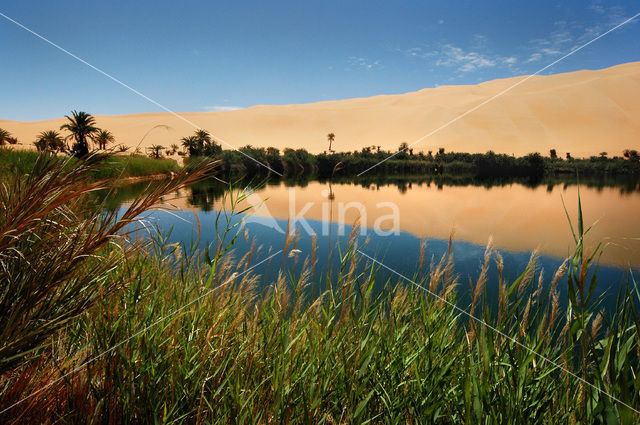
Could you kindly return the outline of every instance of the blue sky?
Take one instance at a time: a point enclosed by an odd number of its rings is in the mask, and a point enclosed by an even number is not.
[[[289,104],[407,92],[440,85],[471,84],[492,79],[533,73],[601,33],[640,11],[640,2],[592,1],[483,2],[471,1],[300,1],[157,1],[146,4],[140,2],[26,1],[1,4],[0,11],[176,112],[230,109],[261,104]],[[0,17],[0,82],[2,89],[0,119],[35,120],[59,117],[75,108],[96,114],[119,114],[160,111],[159,108]],[[640,59],[640,26],[636,20],[547,70],[545,74],[606,67]]]

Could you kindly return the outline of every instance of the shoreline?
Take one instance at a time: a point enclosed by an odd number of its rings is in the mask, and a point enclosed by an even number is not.
[[[114,186],[118,187],[145,181],[151,181],[162,180],[166,178],[173,178],[173,173],[169,174],[155,174],[143,176],[132,176],[119,178],[114,181]]]

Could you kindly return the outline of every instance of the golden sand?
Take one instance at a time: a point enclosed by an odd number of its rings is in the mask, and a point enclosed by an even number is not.
[[[637,148],[640,141],[640,62],[633,62],[601,70],[573,72],[548,76],[535,76],[416,145],[415,150],[434,151],[443,146],[448,151],[481,152],[492,151],[520,155],[536,151],[545,154],[553,147],[562,155],[569,151],[574,157],[595,155],[603,151],[619,156],[624,148]],[[334,149],[338,151],[359,150],[366,146],[380,146],[384,149],[395,150],[401,142],[412,142],[520,81],[526,77],[513,77],[474,85],[431,88],[410,93],[295,105],[273,106],[257,106],[235,111],[180,113],[185,118],[236,147],[246,145],[303,148],[315,153],[327,150],[326,136],[330,131],[336,134]],[[145,134],[156,125],[168,125],[170,130],[159,128],[152,131],[141,144],[143,148],[152,144],[168,146],[194,131],[191,125],[168,113],[148,113],[116,116],[96,116],[98,126],[109,129],[121,144],[136,146]],[[40,131],[59,128],[65,118],[44,121],[24,122],[0,120],[0,127],[9,130],[25,145],[30,145]]]

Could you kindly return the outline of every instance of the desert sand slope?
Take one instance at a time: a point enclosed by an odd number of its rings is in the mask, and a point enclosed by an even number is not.
[[[590,156],[605,151],[619,156],[624,148],[640,148],[640,61],[601,70],[573,72],[548,76],[535,76],[417,144],[415,150],[428,151],[443,147],[450,151],[484,152],[488,150],[519,155],[537,151],[547,153],[550,148],[556,148],[561,156],[568,151],[574,156]],[[246,145],[303,148],[316,153],[327,149],[326,133],[336,133],[335,149],[340,151],[359,150],[365,146],[380,146],[385,149],[395,149],[403,141],[411,143],[520,81],[526,77],[513,77],[470,86],[446,86],[398,95],[389,95],[296,105],[260,106],[234,111],[191,113],[179,113],[187,120],[210,131],[214,136],[236,147]],[[167,125],[170,129],[154,128],[141,143],[143,148],[152,144],[168,146],[194,130],[192,125],[168,113],[150,113],[116,116],[96,116],[98,125],[112,131],[119,143],[136,146],[148,131],[158,125]],[[37,133],[43,130],[60,128],[64,118],[43,121],[23,122],[0,120],[0,126],[15,134],[24,145],[30,145]]]

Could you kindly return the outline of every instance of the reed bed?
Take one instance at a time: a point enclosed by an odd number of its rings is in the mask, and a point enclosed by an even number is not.
[[[93,169],[92,174],[94,180],[105,179],[112,179],[166,175],[179,172],[181,168],[175,160],[163,158],[156,159],[137,154],[121,155],[108,155],[102,154],[93,156],[102,158],[104,163],[99,167]],[[38,158],[42,154],[33,150],[25,150],[0,148],[0,179],[8,177],[17,171],[21,174],[27,174],[31,172]],[[60,156],[68,162],[76,160]]]
[[[315,268],[316,249],[310,258],[301,258],[292,234],[281,253],[256,245],[242,258],[235,258],[232,245],[241,234],[231,227],[231,217],[218,215],[219,237],[208,255],[182,245],[171,245],[161,236],[104,272],[94,300],[75,318],[51,332],[35,350],[12,361],[0,378],[0,421],[7,423],[413,423],[634,423],[638,422],[640,345],[637,311],[640,295],[632,275],[621,286],[616,310],[601,312],[595,292],[598,249],[587,254],[584,247],[585,230],[580,216],[575,226],[576,253],[553,274],[551,285],[543,285],[535,254],[522,274],[510,282],[503,277],[501,255],[489,243],[477,280],[471,284],[471,305],[463,307],[477,319],[470,318],[455,306],[461,276],[457,276],[451,249],[441,259],[425,260],[424,246],[416,253],[420,266],[408,279],[394,278],[360,254],[355,233],[347,246],[335,254],[338,273]],[[272,266],[282,264],[266,281],[250,267],[275,252]],[[490,266],[499,270],[498,303],[490,303],[487,281]],[[568,302],[559,302],[559,285],[568,285]],[[302,271],[294,265],[303,260]],[[11,341],[4,335],[3,347]]]

